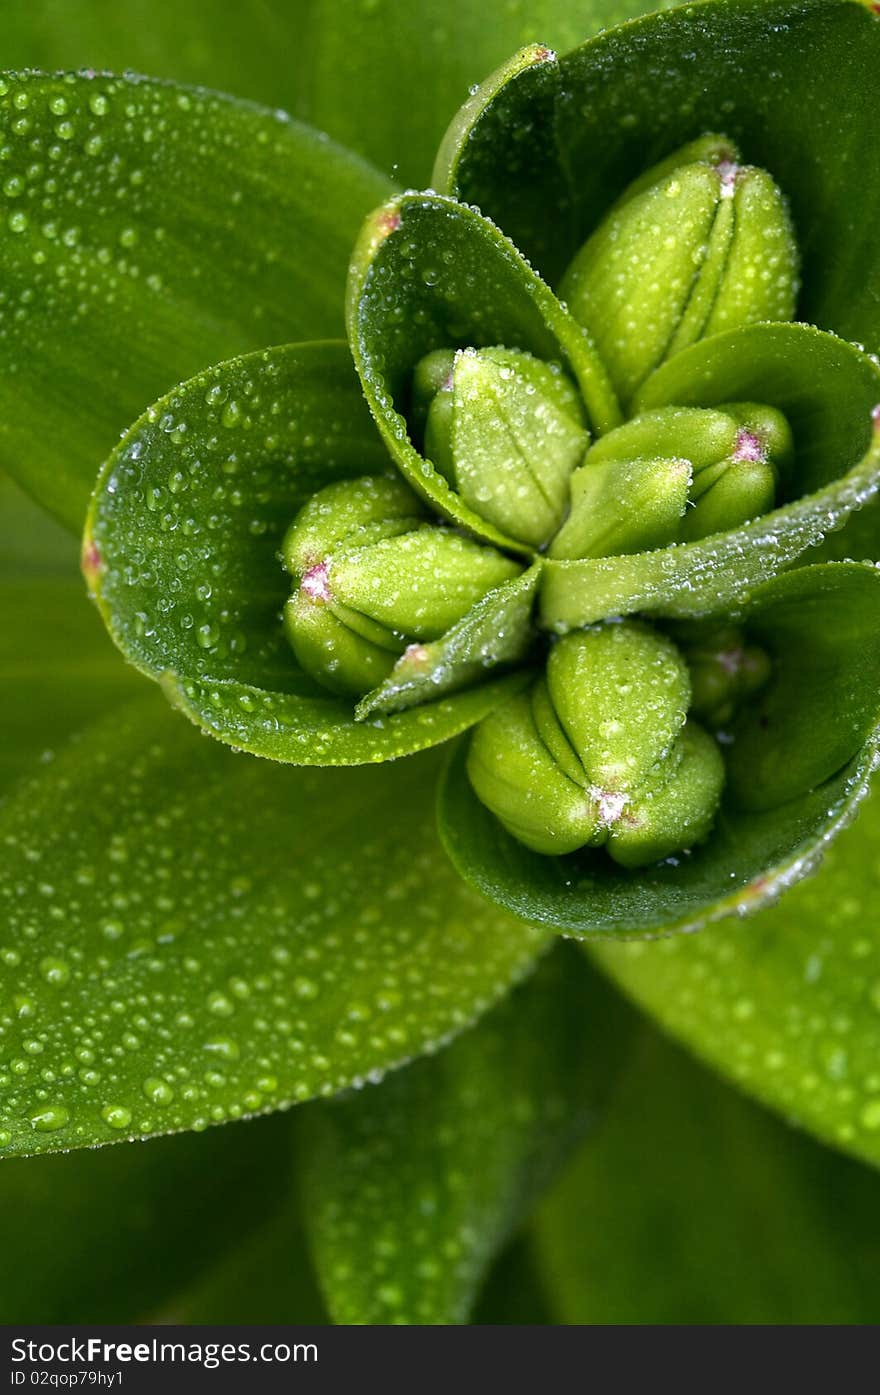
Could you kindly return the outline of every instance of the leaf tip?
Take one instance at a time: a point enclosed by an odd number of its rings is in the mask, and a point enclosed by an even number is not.
[[[95,595],[102,565],[101,553],[92,535],[88,532],[83,541],[81,556],[81,569],[91,595]]]

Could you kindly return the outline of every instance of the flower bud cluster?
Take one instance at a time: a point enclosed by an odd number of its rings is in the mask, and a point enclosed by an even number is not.
[[[512,556],[431,518],[410,488],[392,477],[369,477],[328,486],[306,503],[284,539],[284,562],[298,584],[285,609],[285,627],[302,669],[336,693],[359,697],[383,683],[406,648],[440,639],[489,592],[522,573],[522,552],[567,561],[637,553],[701,540],[769,512],[784,496],[794,460],[791,429],[781,411],[760,402],[732,400],[716,406],[674,405],[633,413],[632,403],[650,373],[705,335],[794,314],[798,255],[785,200],[768,172],[742,164],[731,141],[708,135],[670,156],[630,185],[574,258],[560,288],[571,313],[597,345],[618,398],[632,415],[602,435],[591,420],[567,362],[547,362],[516,345],[439,345],[417,362],[408,388],[411,439],[465,507]],[[729,627],[701,634],[683,650],[669,636],[639,621],[613,619],[549,643],[544,672],[479,723],[471,741],[467,769],[475,793],[516,839],[541,854],[564,854],[601,846],[621,867],[638,867],[689,848],[708,834],[720,803],[725,775],[721,747],[703,726],[719,731],[768,678],[769,660]]]

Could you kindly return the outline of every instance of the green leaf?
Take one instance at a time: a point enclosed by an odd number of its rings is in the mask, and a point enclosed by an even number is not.
[[[0,746],[0,794],[22,773],[33,770],[39,756],[48,759],[70,732],[132,694],[136,687],[133,674],[119,662],[85,596],[76,569],[76,545],[65,530],[41,513],[11,481],[0,477],[0,704],[3,716],[3,740]]]
[[[504,106],[504,124],[481,108],[471,118],[472,132],[445,188],[464,201],[479,203],[553,283],[619,193],[642,171],[689,140],[720,127],[741,146],[745,159],[769,169],[789,199],[804,256],[802,317],[875,349],[880,347],[880,262],[872,232],[880,213],[880,185],[874,160],[876,95],[873,78],[880,56],[880,30],[869,6],[842,0],[711,0],[643,18],[601,35],[559,59],[557,99],[549,112],[545,84],[537,87],[526,70],[488,100]],[[545,199],[508,197],[512,179],[527,188],[537,178]],[[841,133],[839,112],[847,112],[845,135]]]
[[[487,669],[525,659],[534,636],[532,614],[540,573],[539,562],[512,581],[495,588],[484,596],[459,623],[438,641],[412,647],[404,654],[387,680],[358,704],[358,716],[368,716],[375,711],[395,711],[430,700],[435,694],[454,690],[479,679]]]
[[[874,568],[860,564],[831,564],[787,573],[757,591],[733,619],[766,646],[774,662],[774,677],[753,709],[747,709],[734,731],[737,738],[727,750],[728,779],[718,817],[708,839],[689,853],[634,872],[619,868],[601,851],[584,850],[562,857],[536,854],[510,836],[475,795],[466,772],[466,747],[459,745],[448,765],[440,791],[439,820],[443,842],[459,873],[482,894],[514,914],[578,937],[632,937],[695,929],[722,918],[755,910],[812,871],[825,848],[850,820],[865,792],[875,763],[880,679],[880,577]]]
[[[6,297],[0,394],[0,462],[48,509],[78,532],[95,472],[124,428],[159,392],[211,362],[274,341],[340,332],[342,321],[342,291],[350,247],[364,213],[389,191],[385,180],[354,157],[283,115],[215,95],[129,77],[48,77],[32,74],[0,80],[0,123],[4,134],[0,266]]]
[[[247,1132],[237,1129],[156,1141],[148,1148],[127,1147],[61,1157],[4,1161],[0,1166],[0,1221],[3,1231],[4,1264],[0,1276],[0,1319],[4,1324],[116,1322],[131,1323],[154,1317],[186,1286],[190,1285],[280,1207],[289,1163],[289,1125],[280,1118],[256,1122]]]
[[[645,9],[639,0],[511,0],[505,5],[479,11],[467,0],[368,0],[241,0],[233,7],[224,0],[200,0],[198,7],[183,7],[174,0],[152,0],[147,21],[141,0],[5,0],[0,25],[5,63],[10,67],[134,69],[226,90],[274,106],[282,105],[383,166],[410,183],[423,184],[446,123],[469,89],[519,45],[534,39],[567,49],[601,27],[630,18]]]
[[[33,575],[74,575],[76,570],[77,546],[69,532],[41,511],[9,477],[0,473],[0,580],[17,579]]]
[[[627,993],[689,1047],[741,1087],[823,1139],[877,1165],[880,1161],[880,933],[875,912],[880,886],[880,805],[875,798],[867,804],[852,828],[830,850],[819,875],[795,888],[782,902],[743,925],[718,926],[686,942],[674,938],[655,945],[595,947],[595,958]]]
[[[592,342],[500,231],[475,210],[434,194],[408,194],[380,208],[367,220],[352,260],[348,290],[348,336],[367,400],[391,455],[408,482],[438,511],[485,540],[517,552],[525,550],[469,508],[413,443],[406,417],[413,372],[420,359],[437,348],[501,346],[522,350],[548,361],[563,361],[580,387],[591,423],[601,431],[619,422],[619,407]]]
[[[566,1324],[874,1324],[880,1316],[877,1282],[880,1182],[875,1173],[783,1126],[713,1078],[653,1033],[646,1033],[621,1082],[604,1126],[585,1146],[537,1214],[533,1246],[551,1310],[549,1321]]]
[[[440,1056],[420,1062],[385,1082],[378,1093],[369,1090],[308,1111],[303,1115],[305,1214],[323,1290],[335,1321],[342,1323],[460,1323],[466,1321],[479,1284],[491,1258],[609,1095],[611,1082],[628,1042],[629,1018],[593,978],[578,973],[575,951],[560,946],[529,982]]]
[[[806,326],[761,324],[711,337],[674,356],[647,380],[633,408],[639,412],[669,405],[710,407],[737,401],[763,401],[784,412],[792,428],[796,450],[788,503],[739,528],[695,542],[635,555],[572,561],[547,561],[542,579],[541,620],[559,632],[622,613],[644,612],[662,617],[695,617],[730,604],[823,541],[827,533],[843,527],[853,511],[875,497],[880,479],[880,419],[873,412],[880,400],[880,369],[873,359],[835,337]]]
[[[0,815],[6,874],[0,889],[4,981],[0,1012],[0,1143],[10,1154],[55,1151],[211,1124],[333,1093],[430,1049],[477,1017],[526,969],[543,943],[541,933],[482,906],[438,856],[433,821],[434,762],[413,759],[382,771],[294,772],[230,753],[177,722],[158,698],[96,725],[35,780],[21,784]]]
[[[121,663],[87,599],[78,576],[55,576],[19,580],[0,579],[0,699],[3,721],[3,740],[0,746],[0,791],[4,791],[18,775],[32,771],[39,757],[48,761],[71,733],[137,693],[140,686],[133,672]]]
[[[353,703],[329,694],[299,669],[279,619],[292,582],[279,561],[281,541],[296,512],[312,493],[330,481],[389,470],[388,458],[366,408],[344,343],[325,343],[273,349],[217,365],[184,384],[156,404],[127,433],[101,472],[90,510],[83,553],[84,567],[111,633],[128,660],[161,683],[170,699],[211,735],[241,750],[295,764],[355,764],[393,758],[440,743],[478,721],[520,679],[501,679],[393,716],[355,722]]]

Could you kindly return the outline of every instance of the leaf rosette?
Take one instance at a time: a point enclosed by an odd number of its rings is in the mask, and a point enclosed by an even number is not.
[[[880,480],[880,368],[863,346],[840,337],[857,323],[852,249],[863,233],[836,216],[833,244],[817,222],[830,143],[824,108],[808,112],[794,141],[789,106],[773,101],[773,81],[803,82],[819,33],[839,47],[872,20],[849,4],[780,6],[796,42],[774,42],[764,6],[716,4],[655,17],[593,40],[561,59],[541,47],[526,49],[471,96],[441,145],[431,192],[403,194],[382,205],[365,223],[350,266],[347,312],[349,341],[366,408],[344,344],[296,345],[230,361],[180,385],[129,431],[104,467],[88,519],[83,564],[116,641],[201,727],[230,745],[291,764],[354,764],[396,759],[478,728],[453,754],[439,796],[440,833],[459,872],[489,898],[520,916],[578,936],[653,934],[756,908],[810,869],[866,791],[880,713],[880,577],[866,565],[806,566],[812,551],[841,529],[874,499]],[[675,101],[643,79],[651,45],[690,97]],[[697,98],[686,83],[695,61],[711,76]],[[679,697],[663,717],[664,664]],[[845,63],[834,81],[862,87]]]

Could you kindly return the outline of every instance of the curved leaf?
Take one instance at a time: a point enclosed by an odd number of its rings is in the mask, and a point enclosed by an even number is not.
[[[209,363],[276,340],[339,332],[342,325],[342,290],[351,244],[364,213],[388,192],[388,184],[371,168],[285,116],[212,94],[134,78],[25,75],[0,79],[0,122],[4,142],[0,266],[6,297],[0,383],[0,461],[44,506],[79,531],[96,470],[126,425],[164,389]]]
[[[224,0],[204,0],[190,8],[171,0],[151,0],[148,23],[140,0],[4,0],[1,29],[5,64],[12,67],[134,69],[223,89],[274,106],[283,106],[410,183],[423,184],[446,123],[467,90],[520,44],[543,40],[565,50],[600,28],[643,12],[642,0],[509,0],[505,5],[476,10],[470,0],[370,0],[240,0],[232,7]]]
[[[111,634],[130,662],[162,683],[167,695],[207,732],[239,749],[293,764],[351,764],[390,759],[440,743],[478,721],[520,678],[500,679],[396,715],[355,722],[353,703],[330,695],[298,668],[279,617],[292,583],[278,560],[282,538],[297,511],[310,495],[330,481],[388,470],[388,458],[368,414],[344,343],[287,346],[233,360],[200,373],[156,404],[127,433],[101,472],[89,514],[83,552],[84,566]]]
[[[322,1286],[334,1319],[341,1323],[460,1323],[466,1321],[480,1281],[495,1252],[607,1098],[613,1077],[629,1044],[629,1017],[595,980],[578,972],[574,950],[559,946],[531,980],[441,1055],[418,1063],[384,1083],[379,1093],[369,1090],[309,1111],[303,1116],[306,1219]]]
[[[3,995],[0,1005],[0,1143],[9,1154],[53,1151],[208,1125],[327,1095],[426,1051],[474,1019],[528,967],[543,942],[539,932],[483,907],[437,856],[431,805],[434,765],[414,760],[380,771],[296,773],[238,756],[202,740],[157,701],[112,717],[90,730],[36,780],[21,784],[0,815]]]
[[[651,376],[640,393],[634,409],[644,411],[668,405],[712,407],[727,402],[758,400],[783,410],[792,428],[795,446],[791,502],[741,527],[703,540],[636,555],[573,561],[547,561],[542,579],[541,618],[549,628],[562,631],[616,615],[639,611],[661,617],[695,617],[731,604],[846,524],[853,512],[875,498],[880,478],[880,366],[852,345],[807,326],[761,324],[711,337],[676,355]],[[847,536],[844,531],[840,550],[846,550]]]
[[[686,942],[673,938],[656,945],[595,947],[595,958],[628,994],[690,1048],[741,1087],[821,1138],[876,1165],[880,1162],[880,939],[876,913],[880,882],[880,805],[874,798],[830,852],[819,876],[795,888],[781,903],[744,925],[718,926]]]
[[[874,1173],[786,1127],[740,1097],[653,1033],[646,1033],[621,1081],[604,1127],[586,1145],[537,1213],[533,1245],[554,1322],[568,1324],[873,1324],[880,1316],[878,1274],[880,1181]],[[751,1238],[760,1236],[760,1261]]]
[[[443,843],[462,877],[492,901],[519,916],[578,937],[641,937],[695,929],[726,916],[751,913],[812,871],[827,846],[850,820],[866,791],[875,764],[880,680],[880,576],[871,566],[837,564],[788,572],[759,590],[733,619],[755,629],[777,661],[778,673],[753,711],[748,711],[728,756],[729,777],[718,818],[706,842],[680,857],[673,857],[637,872],[624,871],[602,853],[585,849],[560,858],[535,854],[513,838],[477,798],[467,777],[463,745],[454,752],[441,785],[439,815]]]
[[[602,431],[619,422],[619,406],[592,342],[498,228],[473,209],[434,194],[407,194],[377,210],[366,222],[352,260],[348,290],[348,332],[354,358],[368,402],[394,461],[410,484],[439,512],[487,541],[520,553],[525,550],[469,508],[412,442],[406,417],[412,372],[421,358],[436,348],[496,346],[524,350],[546,360],[563,360],[581,389],[591,424]]]
[[[524,73],[487,99],[505,104],[504,128],[483,109],[446,188],[462,200],[479,203],[553,283],[622,189],[642,171],[695,136],[720,128],[740,145],[746,159],[769,169],[789,198],[803,255],[802,317],[875,349],[880,348],[880,262],[872,232],[880,212],[880,185],[874,160],[876,95],[873,78],[880,58],[880,30],[870,5],[841,0],[710,0],[645,17],[599,36],[560,58],[554,111],[548,120],[545,87],[536,92]],[[533,177],[541,180],[546,202],[508,197],[511,178],[527,186]],[[532,124],[528,168],[523,165],[524,130]],[[846,111],[846,130],[841,132],[840,113]]]
[[[289,1125],[279,1117],[255,1122],[251,1130],[227,1130],[154,1141],[149,1148],[122,1148],[28,1160],[8,1159],[0,1164],[0,1223],[3,1229],[5,1261],[0,1276],[0,1320],[5,1324],[139,1322],[151,1317],[220,1260],[280,1207],[289,1166]]]

